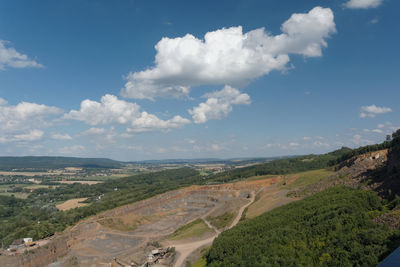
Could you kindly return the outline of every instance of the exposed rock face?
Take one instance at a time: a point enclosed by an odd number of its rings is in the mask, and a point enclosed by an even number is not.
[[[400,137],[396,138],[398,139],[393,140],[393,147],[390,149],[388,157],[387,166],[387,174],[390,178],[391,182],[391,190],[393,195],[396,194],[400,196],[400,141]]]
[[[311,195],[324,190],[330,187],[338,185],[344,185],[356,188],[360,187],[366,189],[372,189],[382,195],[387,195],[391,186],[387,184],[389,180],[387,175],[385,175],[387,170],[388,149],[372,152],[371,152],[357,156],[345,161],[336,167],[336,173],[326,179],[305,188],[299,189],[291,193],[292,196],[300,197],[307,195]]]
[[[1,266],[10,267],[20,266],[21,267],[40,267],[45,266],[55,261],[60,257],[65,255],[68,251],[68,247],[67,243],[66,238],[60,236],[53,239],[49,244],[26,253],[14,256],[8,256],[0,258],[1,262],[0,263]]]

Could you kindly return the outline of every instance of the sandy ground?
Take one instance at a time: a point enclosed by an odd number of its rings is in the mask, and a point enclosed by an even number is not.
[[[61,204],[55,206],[59,209],[59,210],[64,211],[78,207],[81,207],[87,205],[87,203],[79,203],[84,201],[88,198],[75,198],[77,199],[72,199],[68,200]]]

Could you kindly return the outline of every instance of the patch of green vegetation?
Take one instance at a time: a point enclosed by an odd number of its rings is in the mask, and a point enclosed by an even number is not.
[[[98,221],[100,224],[108,228],[126,232],[133,231],[136,229],[139,224],[139,222],[135,221],[134,223],[130,224],[126,224],[119,218],[106,218]]]
[[[248,208],[250,207],[246,207],[243,212],[241,216],[240,221],[242,221],[246,219],[246,215],[248,211]],[[257,201],[256,199],[255,201]]]
[[[202,176],[208,176],[209,175],[206,171],[202,170],[200,172],[201,177]]]
[[[13,197],[21,199],[27,199],[29,195],[28,193],[22,193],[6,192],[2,192],[1,191],[0,196],[4,196]]]
[[[218,229],[222,229],[226,227],[230,226],[233,221],[235,217],[235,214],[227,212],[219,216],[214,217],[212,216],[208,216],[207,219],[212,225]]]
[[[200,237],[209,232],[213,232],[213,229],[210,229],[205,222],[201,219],[197,219],[179,228],[173,233],[168,237],[168,239],[173,240],[179,240],[183,239],[196,237]]]
[[[293,189],[295,188],[307,186],[315,183],[327,178],[334,173],[333,171],[326,169],[318,169],[320,170],[315,170],[303,172],[295,174],[292,174],[298,176],[298,178],[291,184],[287,185],[283,186],[288,189]]]
[[[253,219],[247,220],[235,227],[224,232],[215,239],[207,257],[207,266],[368,266],[375,266],[384,258],[400,245],[400,231],[391,229],[384,225],[374,223],[370,217],[372,211],[381,211],[383,207],[378,196],[374,192],[340,187],[333,187],[314,195],[275,209]]]
[[[204,257],[200,257],[199,259],[192,264],[188,264],[185,266],[192,267],[206,267],[207,263],[206,259]]]
[[[191,264],[187,262],[186,265],[186,267],[205,267],[207,265],[206,256],[208,254],[210,247],[206,247],[202,249],[201,248],[200,254],[201,254],[200,258],[198,258],[195,262]]]
[[[94,175],[83,177],[79,177],[68,179],[70,181],[75,181],[73,180],[80,181],[103,181],[115,179],[119,179],[123,177],[126,177],[126,175],[122,175],[114,174],[115,175],[104,176],[98,175]],[[129,174],[132,175],[136,175],[134,174]]]

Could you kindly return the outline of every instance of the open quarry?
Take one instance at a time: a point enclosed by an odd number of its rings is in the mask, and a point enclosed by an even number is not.
[[[238,223],[246,207],[250,205],[255,199],[256,193],[275,185],[280,181],[280,177],[260,180],[248,181],[217,185],[194,186],[165,193],[152,198],[107,211],[83,221],[62,233],[67,239],[69,249],[67,255],[53,265],[56,266],[65,266],[73,259],[81,266],[108,266],[116,258],[123,262],[146,263],[148,252],[155,247],[150,245],[157,243],[165,247],[176,247],[175,267],[185,263],[186,257],[200,247],[211,243],[216,236],[222,231],[233,226]],[[206,234],[177,240],[170,240],[169,236],[180,227],[200,218],[211,228]],[[234,219],[224,229],[218,229],[205,219],[209,216],[217,217],[227,212],[234,214]]]
[[[185,266],[188,259],[193,257],[203,247],[210,245],[215,238],[223,231],[236,225],[242,217],[253,216],[277,206],[295,200],[286,197],[286,191],[280,187],[284,177],[276,176],[224,184],[192,186],[158,195],[154,197],[110,210],[88,218],[52,237],[49,246],[42,247],[36,253],[18,257],[1,257],[3,266],[45,266],[52,262],[51,266],[115,266],[140,266],[149,261],[149,253],[155,249],[162,248],[175,247],[175,252],[167,253],[165,258],[157,259],[157,266]],[[74,199],[75,204],[84,204],[79,202],[85,199]]]
[[[201,249],[210,245],[220,233],[236,225],[243,218],[253,218],[269,210],[299,199],[310,191],[318,191],[336,184],[349,184],[355,187],[360,186],[367,177],[363,179],[365,172],[376,167],[386,160],[386,151],[379,151],[357,157],[354,161],[348,161],[335,172],[331,170],[314,170],[288,175],[251,177],[246,180],[232,183],[196,186],[192,186],[164,193],[151,198],[109,210],[88,218],[52,237],[48,245],[40,248],[35,253],[13,257],[0,256],[2,266],[45,266],[52,262],[51,266],[117,266],[140,266],[147,262],[157,263],[157,266],[171,266],[180,267],[198,257]],[[164,254],[151,254],[161,248]],[[169,247],[174,247],[175,251],[168,250]],[[291,196],[287,196],[289,191],[293,192]],[[382,186],[382,181],[376,185]]]

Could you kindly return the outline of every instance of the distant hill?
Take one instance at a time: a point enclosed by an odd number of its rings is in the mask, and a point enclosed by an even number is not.
[[[0,170],[25,169],[53,169],[71,167],[99,168],[117,168],[122,166],[122,162],[104,158],[88,158],[66,157],[60,157],[38,156],[27,156],[25,157],[0,157]]]
[[[154,160],[132,161],[126,163],[135,164],[221,164],[236,165],[254,163],[262,163],[283,158],[290,157],[294,156],[284,156],[282,157],[275,157],[245,158],[230,158],[226,159],[212,158],[205,158],[183,159],[172,159]]]
[[[331,166],[350,153],[354,150],[344,147],[340,149],[329,153],[320,155],[310,154],[310,155],[276,158],[276,160],[267,161],[264,163],[231,170],[217,174],[212,178],[218,182],[226,182],[243,179],[254,176],[269,175],[279,175],[299,172],[324,168]]]

